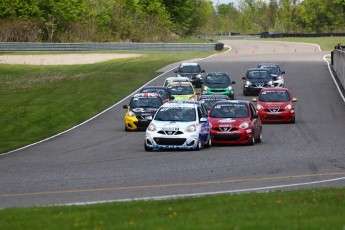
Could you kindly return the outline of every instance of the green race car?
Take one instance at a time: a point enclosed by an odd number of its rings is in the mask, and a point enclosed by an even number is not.
[[[211,72],[213,73],[209,73],[204,77],[203,82],[203,84],[201,88],[202,90],[202,95],[210,95],[219,94],[226,95],[232,100],[236,99],[235,98],[234,90],[231,84],[235,84],[235,81],[232,81],[230,77],[227,73],[221,72]]]

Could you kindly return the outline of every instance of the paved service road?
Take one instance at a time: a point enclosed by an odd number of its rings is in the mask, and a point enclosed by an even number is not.
[[[198,62],[208,71],[226,71],[236,80],[235,89],[238,99],[253,99],[242,95],[242,77],[247,69],[261,62],[276,62],[286,71],[285,78],[286,85],[298,100],[296,104],[297,115],[295,124],[264,124],[262,143],[251,146],[219,146],[199,151],[164,151],[144,152],[144,132],[125,132],[123,121],[124,110],[121,103],[89,122],[69,132],[47,141],[22,150],[0,156],[0,207],[8,207],[97,202],[102,201],[224,192],[256,191],[263,190],[308,188],[312,187],[345,186],[345,156],[344,151],[345,109],[344,102],[338,92],[323,56],[330,52],[320,52],[317,46],[309,44],[281,42],[235,41],[224,41],[233,48],[229,51]],[[156,80],[157,85],[163,83],[164,76]]]

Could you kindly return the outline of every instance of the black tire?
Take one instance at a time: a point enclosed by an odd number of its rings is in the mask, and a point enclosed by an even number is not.
[[[255,139],[255,143],[261,143],[262,139],[262,130],[260,130],[260,134],[259,137]]]
[[[209,137],[209,141],[208,139],[207,143],[204,144],[204,148],[210,148],[212,144],[211,143],[211,137]]]
[[[154,149],[146,145],[146,143],[144,143],[144,147],[146,152],[152,152],[153,150]]]
[[[200,139],[198,139],[197,144],[194,150],[195,151],[199,151],[201,148],[201,143]]]
[[[251,146],[255,144],[254,130],[252,130],[252,137],[248,145],[252,145]]]

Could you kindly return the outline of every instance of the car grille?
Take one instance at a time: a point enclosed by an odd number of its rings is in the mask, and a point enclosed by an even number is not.
[[[228,132],[232,131],[230,132],[236,131],[239,129],[235,127],[216,127],[212,130],[214,130],[218,132]]]
[[[222,93],[226,92],[226,90],[220,89],[212,89],[211,92],[216,93]]]
[[[157,132],[157,133],[165,135],[181,135],[184,133],[181,131],[165,131],[161,130]]]
[[[266,119],[277,120],[282,119],[282,116],[278,114],[271,114],[273,115],[268,115],[265,117]]]
[[[214,134],[211,136],[214,141],[238,141],[240,139],[241,135],[242,134]]]
[[[279,107],[268,107],[268,108],[264,110],[267,112],[281,112],[284,110]]]
[[[159,145],[167,145],[178,146],[182,145],[186,142],[186,138],[160,138],[156,137],[158,138],[154,138],[154,141]]]

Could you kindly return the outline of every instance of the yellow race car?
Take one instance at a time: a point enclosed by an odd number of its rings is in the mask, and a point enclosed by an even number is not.
[[[159,94],[155,93],[138,93],[133,95],[130,101],[129,105],[124,105],[123,108],[126,109],[126,113],[124,117],[125,131],[146,130],[153,117],[158,109],[163,103],[163,101]]]
[[[173,98],[176,100],[182,100],[197,101],[197,97],[198,93],[195,90],[194,86],[189,82],[170,82],[167,87],[170,92],[171,95],[175,97]]]

